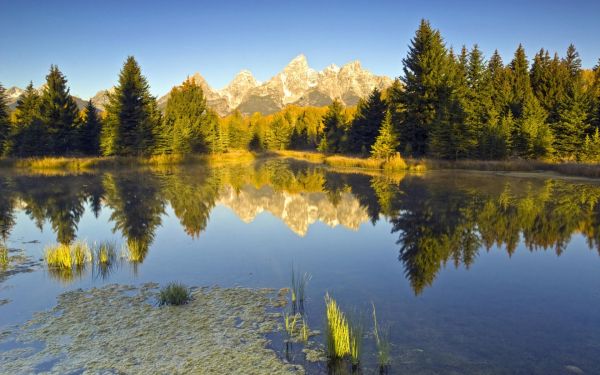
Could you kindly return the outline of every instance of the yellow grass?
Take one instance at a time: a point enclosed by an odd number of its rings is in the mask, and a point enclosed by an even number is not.
[[[335,300],[326,294],[325,299],[326,305],[327,327],[327,346],[329,358],[343,358],[351,353],[350,346],[350,330],[348,322],[343,312],[339,308]]]
[[[71,269],[77,267],[82,267],[92,261],[92,253],[88,245],[85,242],[77,241],[72,244],[60,244],[52,245],[46,248],[44,254],[44,258],[48,266],[63,269]]]
[[[1,268],[3,270],[7,268],[9,264],[9,260],[8,249],[2,244],[0,244],[0,270]]]

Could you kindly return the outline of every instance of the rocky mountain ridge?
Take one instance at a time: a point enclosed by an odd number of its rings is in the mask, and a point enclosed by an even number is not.
[[[202,87],[209,106],[215,110],[219,115],[224,116],[238,110],[244,114],[251,114],[255,112],[266,114],[277,112],[285,106],[292,104],[302,106],[324,106],[330,104],[336,97],[346,105],[355,105],[360,98],[367,97],[374,88],[383,89],[391,85],[392,81],[388,76],[378,76],[363,68],[359,61],[354,61],[339,67],[333,64],[320,71],[311,68],[308,64],[306,57],[301,54],[293,59],[278,73],[270,79],[264,82],[258,81],[249,70],[241,70],[226,87],[219,89],[213,89],[199,72],[189,77]],[[7,88],[8,104],[11,109],[15,109],[17,100],[24,89],[16,87]],[[108,99],[107,95],[113,88],[101,90],[91,99],[98,108],[102,110]],[[159,107],[164,108],[169,97],[168,93],[158,99]],[[82,98],[74,97],[81,109],[86,104]]]

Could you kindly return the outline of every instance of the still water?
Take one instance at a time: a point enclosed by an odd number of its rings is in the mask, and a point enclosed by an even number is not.
[[[290,286],[292,268],[312,274],[307,290],[306,310],[311,327],[321,328],[324,317],[324,294],[331,293],[344,310],[370,314],[372,303],[377,307],[378,321],[390,330],[392,345],[391,374],[600,374],[600,184],[591,181],[562,179],[550,176],[515,176],[474,172],[434,171],[421,174],[383,175],[331,170],[297,162],[273,159],[242,166],[207,167],[202,166],[146,170],[130,170],[76,175],[0,173],[0,234],[8,247],[22,249],[35,260],[42,258],[45,245],[81,239],[91,243],[109,240],[135,251],[106,273],[91,268],[59,275],[40,265],[35,271],[0,277],[0,300],[10,301],[0,306],[0,328],[25,322],[34,312],[49,309],[63,291],[112,283],[135,284],[177,281],[185,284],[279,288]],[[376,368],[373,344],[365,341],[364,370]],[[293,358],[310,372],[324,372],[326,367],[306,364],[299,353]],[[284,352],[275,338],[274,350]]]

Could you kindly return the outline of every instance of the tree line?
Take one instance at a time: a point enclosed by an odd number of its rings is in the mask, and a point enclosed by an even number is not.
[[[118,83],[109,95],[104,111],[100,112],[90,100],[81,114],[69,91],[66,78],[56,66],[52,66],[41,93],[30,84],[18,101],[16,110],[10,113],[6,104],[5,91],[0,85],[0,150],[3,155],[19,156],[69,155],[144,156],[158,154],[219,153],[234,149],[265,150],[293,149],[390,157],[397,152],[416,157],[491,159],[516,158],[570,160],[589,162],[600,162],[600,63],[592,70],[583,70],[577,49],[571,44],[563,57],[542,48],[529,63],[523,46],[519,45],[511,61],[505,65],[497,50],[487,61],[477,45],[457,51],[446,46],[440,32],[432,27],[428,21],[422,20],[403,60],[403,75],[384,91],[374,89],[368,97],[360,99],[356,107],[345,107],[338,99],[326,108],[288,106],[276,114],[243,116],[239,111],[221,119],[207,104],[202,88],[190,79],[172,89],[164,109],[160,109],[136,60],[129,56],[120,73]]]

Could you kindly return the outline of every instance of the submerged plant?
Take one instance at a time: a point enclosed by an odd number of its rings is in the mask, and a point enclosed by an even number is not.
[[[178,283],[171,283],[166,286],[159,291],[158,301],[159,305],[183,305],[188,303],[191,299],[191,293],[189,289],[185,285]]]
[[[339,308],[335,300],[326,294],[325,298],[326,306],[326,315],[327,319],[326,330],[326,346],[328,357],[333,360],[342,358],[350,354],[350,331],[348,322],[343,312]]]
[[[306,287],[311,278],[311,275],[307,273],[301,275],[292,267],[292,281],[291,294],[292,308],[296,311],[302,313],[304,310],[305,293]]]
[[[390,361],[390,356],[391,346],[389,329],[382,331],[378,324],[376,313],[375,305],[373,303],[373,312],[372,310],[374,328],[373,329],[373,334],[375,338],[376,347],[377,353],[377,360],[379,367],[381,373],[386,373],[389,367]]]

